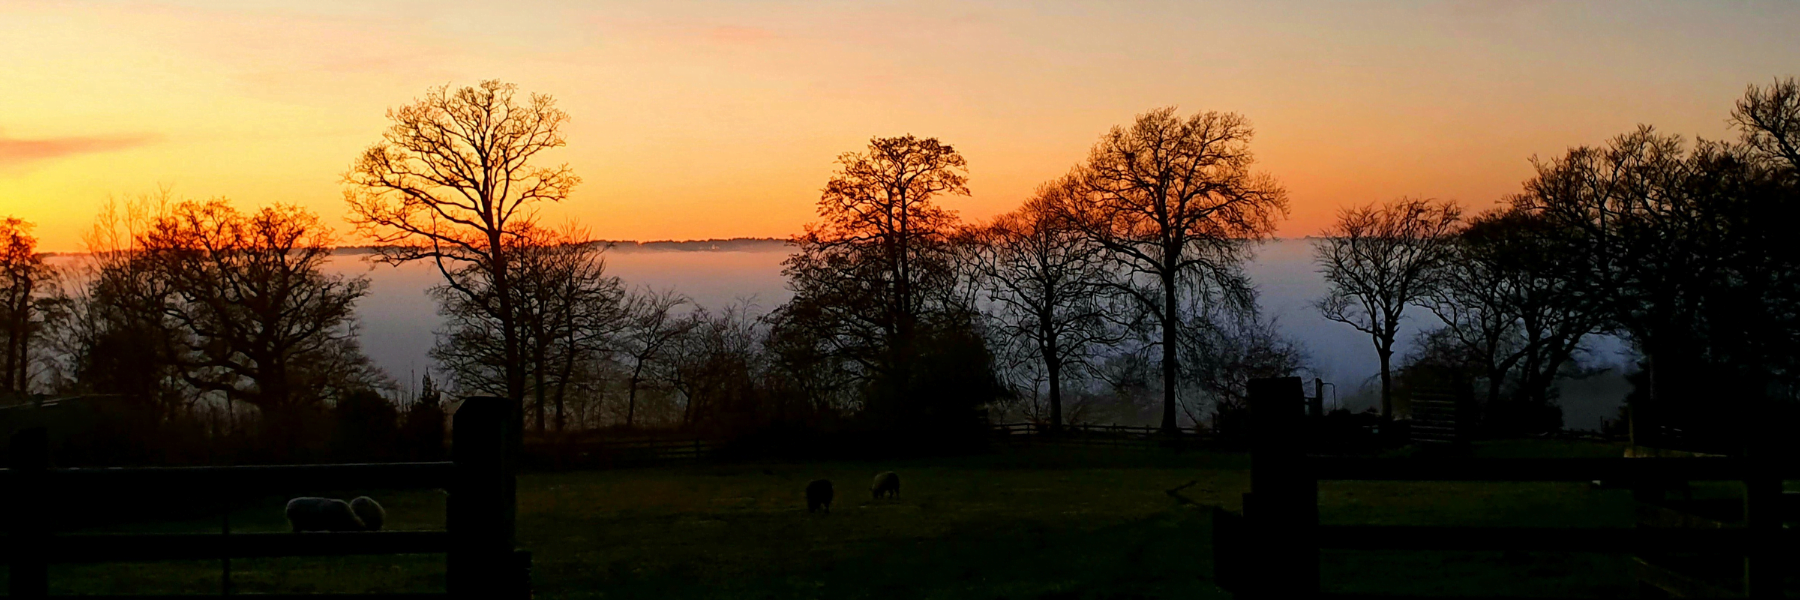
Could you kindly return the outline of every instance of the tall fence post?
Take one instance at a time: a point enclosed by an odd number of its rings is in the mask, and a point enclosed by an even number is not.
[[[1301,379],[1297,377],[1254,379],[1248,382],[1251,428],[1251,496],[1246,498],[1245,515],[1251,533],[1249,547],[1254,556],[1246,591],[1255,597],[1311,597],[1319,592],[1319,557],[1316,535],[1318,521],[1317,482],[1304,463],[1304,431],[1306,404]]]
[[[49,461],[47,428],[39,427],[17,430],[10,439],[9,464],[14,482],[13,489],[8,490],[9,528],[8,552],[10,561],[9,593],[11,598],[46,598],[48,594],[48,562],[45,555],[50,541],[50,520],[44,512],[50,507],[47,471]]]
[[[1782,458],[1775,450],[1774,418],[1752,418],[1743,420],[1742,430],[1746,433],[1744,453],[1749,463],[1743,485],[1744,499],[1743,516],[1747,535],[1744,558],[1743,595],[1752,599],[1783,597],[1786,575],[1792,567],[1781,537],[1784,519],[1782,501],[1783,489]],[[1759,415],[1771,408],[1774,403],[1764,401],[1752,415]]]
[[[453,417],[452,459],[457,466],[456,480],[447,502],[446,527],[452,537],[447,560],[446,584],[451,596],[461,598],[519,598],[528,592],[528,582],[520,581],[525,572],[515,554],[516,482],[510,437],[518,435],[512,404],[502,397],[471,397],[463,402]]]

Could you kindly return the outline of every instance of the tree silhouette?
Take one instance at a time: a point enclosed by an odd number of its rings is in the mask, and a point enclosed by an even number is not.
[[[503,241],[512,262],[512,305],[518,321],[521,358],[528,379],[529,411],[537,434],[543,435],[553,424],[560,433],[566,420],[566,398],[577,377],[587,372],[576,368],[579,364],[600,360],[623,322],[622,287],[617,278],[605,275],[604,244],[589,241],[584,230],[555,231],[524,225]],[[484,304],[471,303],[471,296],[447,284],[430,289],[447,321],[431,356],[449,368],[461,389],[495,395],[506,393],[504,338],[493,307],[495,295],[485,280],[473,279],[467,285]]]
[[[809,225],[806,233],[794,240],[799,250],[783,264],[794,298],[771,316],[786,357],[829,356],[831,366],[848,368],[846,377],[862,384],[864,414],[891,427],[947,425],[966,416],[957,413],[992,398],[997,389],[984,343],[973,333],[975,312],[963,302],[957,246],[952,242],[958,223],[954,213],[936,206],[935,197],[945,194],[966,195],[966,162],[956,150],[936,139],[910,137],[874,138],[865,153],[846,153],[839,158],[840,168],[828,183],[818,204],[821,222]],[[941,357],[960,353],[961,362],[940,365]],[[802,341],[815,347],[804,350],[787,344]]]
[[[1601,326],[1600,311],[1584,302],[1576,257],[1568,252],[1563,232],[1541,218],[1516,211],[1496,210],[1477,216],[1450,242],[1452,255],[1441,263],[1427,306],[1445,323],[1446,332],[1487,378],[1487,404],[1494,429],[1508,433],[1531,433],[1547,424],[1533,423],[1530,416],[1550,407],[1550,391],[1557,375],[1571,362],[1584,337]],[[1517,390],[1510,402],[1501,395],[1504,385],[1516,375]]]
[[[1800,171],[1800,80],[1789,77],[1774,81],[1767,87],[1749,86],[1745,94],[1736,104],[1731,119],[1745,142],[1759,154],[1773,160],[1785,160],[1791,173]]]
[[[1343,210],[1336,225],[1324,233],[1325,238],[1315,246],[1315,259],[1330,288],[1326,296],[1315,303],[1325,318],[1347,324],[1371,336],[1380,361],[1382,415],[1392,417],[1391,361],[1395,339],[1406,308],[1424,300],[1432,290],[1432,277],[1450,254],[1449,240],[1455,233],[1462,209],[1453,203],[1414,199],[1403,199],[1380,206],[1371,205]]]
[[[1634,396],[1633,415],[1663,414],[1733,450],[1744,440],[1732,433],[1764,417],[1763,400],[1792,392],[1800,381],[1800,342],[1790,333],[1800,326],[1800,278],[1794,275],[1800,256],[1787,229],[1800,215],[1795,165],[1783,146],[1792,146],[1795,102],[1791,82],[1779,81],[1769,88],[1750,87],[1734,116],[1741,138],[1738,143],[1700,140],[1692,144],[1644,125],[1599,147],[1577,147],[1554,159],[1536,162],[1537,173],[1509,202],[1564,232],[1566,256],[1583,285],[1571,291],[1601,309],[1606,330],[1626,335],[1643,357],[1644,385]]]
[[[1087,161],[1071,174],[1080,193],[1061,205],[1066,217],[1115,262],[1113,288],[1132,300],[1160,331],[1163,406],[1161,428],[1169,433],[1177,430],[1177,393],[1179,388],[1181,309],[1185,296],[1245,309],[1253,308],[1254,296],[1240,266],[1249,258],[1252,244],[1272,234],[1277,219],[1287,214],[1287,192],[1270,175],[1250,171],[1255,159],[1248,146],[1254,132],[1246,119],[1234,113],[1202,112],[1182,119],[1171,106],[1139,115],[1130,127],[1113,127],[1093,148]]]
[[[13,216],[0,220],[0,327],[6,339],[0,358],[0,391],[21,394],[29,392],[33,337],[41,326],[41,301],[53,273],[36,249],[36,239],[30,235],[31,224]]]
[[[740,300],[715,311],[699,307],[682,320],[688,324],[673,343],[668,362],[669,383],[685,398],[681,423],[686,427],[707,427],[715,431],[745,432],[772,422],[777,416],[768,411],[762,378],[766,371],[765,358],[760,342],[761,333],[751,302]]]
[[[1117,340],[1123,330],[1111,326],[1114,312],[1107,302],[1107,275],[1104,251],[1063,219],[1056,206],[1070,201],[1068,195],[1080,193],[1067,178],[1040,186],[1035,196],[1019,209],[996,218],[993,222],[975,233],[973,258],[999,334],[1037,362],[1047,383],[1051,430],[1059,431],[1063,424],[1063,392],[1069,372],[1083,365],[1101,345]]]
[[[516,99],[517,86],[490,80],[473,87],[433,89],[416,102],[387,112],[391,124],[380,142],[365,150],[345,176],[352,221],[379,243],[378,258],[394,264],[427,259],[436,265],[448,288],[488,314],[498,331],[505,396],[519,405],[514,417],[521,420],[528,372],[523,356],[523,325],[513,289],[516,259],[508,252],[509,240],[527,228],[539,203],[561,201],[580,180],[566,165],[548,169],[532,164],[541,152],[566,144],[560,128],[569,118],[548,95],[533,94],[522,102]]]
[[[636,418],[638,394],[645,382],[669,369],[672,361],[671,352],[677,349],[678,341],[698,324],[676,312],[681,306],[693,304],[690,299],[671,290],[655,291],[646,290],[630,295],[625,302],[623,326],[616,344],[619,354],[630,362],[630,373],[628,381],[626,427],[633,426]]]
[[[385,377],[373,369],[357,347],[354,305],[368,290],[367,279],[324,274],[323,267],[331,251],[331,233],[313,214],[297,207],[274,205],[243,215],[221,199],[208,202],[186,201],[173,206],[136,239],[136,259],[144,277],[130,282],[134,306],[155,306],[164,325],[176,334],[163,338],[173,346],[167,350],[189,385],[259,407],[283,435],[291,435],[300,410],[344,398],[349,394],[385,386]]]

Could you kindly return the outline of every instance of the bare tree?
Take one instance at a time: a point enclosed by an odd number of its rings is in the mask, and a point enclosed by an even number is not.
[[[1745,94],[1737,103],[1731,119],[1739,130],[1744,142],[1764,156],[1786,160],[1790,168],[1800,173],[1800,80],[1791,77],[1778,79],[1765,88],[1754,85],[1749,86]]]
[[[1454,203],[1404,198],[1382,206],[1370,205],[1343,210],[1336,225],[1322,234],[1326,237],[1315,246],[1315,260],[1330,287],[1326,296],[1315,303],[1325,318],[1345,323],[1371,336],[1380,361],[1382,415],[1392,417],[1391,362],[1394,342],[1406,308],[1420,303],[1432,292],[1432,276],[1452,252],[1451,242],[1461,217],[1461,208]]]
[[[937,440],[969,441],[977,437],[975,409],[1004,395],[974,308],[968,304],[967,270],[959,265],[958,216],[934,203],[941,194],[966,195],[966,162],[954,148],[935,139],[909,136],[871,139],[867,152],[845,154],[819,200],[820,223],[809,225],[806,234],[793,241],[800,249],[783,264],[794,298],[770,316],[785,370],[796,367],[815,383],[853,381],[858,388],[859,414],[888,428],[933,429]],[[844,369],[840,376],[818,376],[821,367]]]
[[[1510,376],[1517,373],[1518,391],[1515,405],[1548,406],[1550,385],[1579,349],[1582,339],[1601,325],[1601,312],[1578,290],[1580,266],[1562,238],[1564,232],[1549,225],[1542,217],[1518,211],[1492,211],[1476,217],[1452,240],[1451,255],[1442,263],[1427,305],[1445,324],[1446,331],[1479,366],[1488,380],[1488,407],[1505,422],[1501,391]]]
[[[716,311],[698,307],[685,320],[691,324],[683,335],[678,337],[670,354],[670,383],[685,399],[681,423],[686,427],[706,426],[716,430],[746,431],[766,424],[775,416],[766,410],[761,379],[766,371],[755,305],[747,299],[741,299]]]
[[[1184,297],[1195,297],[1244,309],[1253,308],[1254,294],[1240,266],[1249,258],[1253,243],[1272,235],[1277,219],[1287,215],[1287,192],[1271,175],[1250,171],[1255,159],[1248,146],[1254,132],[1246,119],[1234,113],[1204,112],[1182,119],[1171,106],[1141,114],[1130,127],[1115,127],[1100,140],[1073,176],[1081,193],[1062,205],[1066,216],[1091,240],[1105,249],[1116,265],[1113,289],[1132,299],[1160,332],[1163,407],[1160,427],[1167,432],[1177,431],[1177,392],[1179,388],[1181,309]]]
[[[518,235],[532,219],[535,205],[563,200],[580,179],[565,165],[549,169],[532,164],[540,153],[566,144],[560,128],[569,119],[550,96],[535,94],[520,102],[515,85],[490,80],[473,87],[431,89],[423,98],[386,114],[392,123],[379,142],[365,151],[345,175],[352,221],[380,244],[379,259],[394,264],[427,259],[435,264],[451,290],[489,315],[502,342],[501,359],[505,398],[522,404],[528,376],[522,348],[522,320],[513,291],[515,258],[508,253],[509,238]],[[514,410],[515,418],[522,421],[524,410]]]
[[[162,313],[169,291],[158,278],[137,243],[174,202],[171,189],[127,199],[109,199],[97,213],[91,230],[84,237],[87,256],[66,273],[59,295],[65,300],[57,304],[56,326],[47,330],[45,340],[53,356],[49,361],[59,392],[118,394],[151,407],[159,418],[170,418],[189,408],[194,395],[181,379],[179,366],[170,353],[179,332]]]
[[[1307,356],[1300,347],[1280,334],[1274,320],[1264,318],[1255,311],[1229,311],[1207,306],[1195,306],[1188,309],[1182,339],[1185,353],[1195,358],[1183,364],[1187,378],[1195,388],[1211,400],[1211,421],[1215,432],[1233,436],[1243,435],[1244,416],[1249,406],[1249,381],[1253,379],[1292,376],[1302,368]],[[1182,407],[1194,421],[1201,422],[1204,411],[1200,402],[1183,402]]]
[[[590,241],[586,232],[577,228],[555,231],[526,225],[505,241],[513,266],[512,304],[518,317],[521,354],[528,380],[529,407],[537,433],[542,436],[554,423],[557,432],[563,431],[567,416],[565,401],[575,378],[583,373],[576,365],[597,360],[622,325],[622,287],[618,279],[605,274],[604,244]],[[506,366],[501,326],[491,312],[448,284],[431,289],[447,322],[431,355],[451,371],[462,389],[504,395]],[[471,284],[483,299],[492,295],[485,282],[477,281]],[[554,405],[554,418],[548,413]]]
[[[817,206],[823,222],[807,226],[807,232],[796,240],[799,250],[786,262],[784,271],[797,295],[792,305],[809,304],[820,311],[815,323],[831,333],[823,338],[864,367],[864,376],[893,375],[904,379],[917,328],[932,312],[942,310],[945,295],[954,288],[950,238],[956,224],[956,215],[935,205],[934,198],[942,194],[966,195],[966,161],[954,148],[933,138],[872,138],[866,153],[847,153],[839,157],[840,169],[828,183]]]
[[[142,277],[122,284],[135,286],[136,306],[156,306],[165,325],[178,333],[168,339],[170,356],[179,364],[187,384],[257,406],[281,424],[299,407],[327,402],[358,390],[384,385],[384,378],[369,365],[356,346],[355,302],[367,294],[368,280],[325,274],[322,268],[331,251],[331,233],[313,214],[297,207],[276,204],[246,216],[221,199],[203,203],[190,200],[173,206],[136,239]]]
[[[671,290],[657,292],[646,290],[629,296],[625,303],[625,322],[621,337],[617,343],[619,353],[630,363],[630,374],[628,382],[626,427],[633,426],[636,415],[638,392],[649,377],[656,375],[670,358],[669,353],[675,349],[682,337],[697,326],[698,322],[676,312],[680,307],[692,304],[690,299]]]
[[[1063,390],[1070,371],[1083,366],[1099,346],[1116,339],[1121,330],[1110,326],[1113,314],[1106,300],[1106,262],[1103,249],[1067,223],[1057,211],[1057,205],[1071,200],[1067,196],[1080,193],[1069,179],[1042,185],[1034,197],[1018,210],[1001,216],[975,234],[973,260],[1000,334],[1010,346],[1015,346],[1036,360],[1048,387],[1049,420],[1052,431],[1060,431],[1063,424]]]

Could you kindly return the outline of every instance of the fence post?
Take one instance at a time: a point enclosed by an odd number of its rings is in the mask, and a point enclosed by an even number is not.
[[[1743,429],[1747,433],[1744,453],[1749,461],[1748,470],[1744,482],[1744,523],[1748,537],[1745,548],[1743,580],[1743,595],[1752,599],[1783,597],[1787,570],[1791,569],[1781,538],[1784,519],[1782,501],[1783,489],[1782,458],[1772,450],[1774,436],[1771,425],[1774,419],[1748,419]]]
[[[1248,549],[1253,553],[1247,590],[1254,597],[1312,597],[1319,592],[1319,556],[1316,537],[1318,519],[1317,482],[1304,464],[1303,433],[1306,404],[1300,377],[1254,379],[1248,382],[1251,428],[1251,484],[1254,506],[1246,506],[1246,516],[1252,535]]]
[[[1786,566],[1777,549],[1782,548],[1780,537],[1783,518],[1781,512],[1782,480],[1778,474],[1777,465],[1766,457],[1752,457],[1751,474],[1744,481],[1744,518],[1748,536],[1744,565],[1744,596],[1753,599],[1782,597]]]
[[[48,594],[48,564],[45,554],[50,541],[50,523],[44,512],[50,506],[47,472],[49,459],[47,429],[39,426],[16,431],[10,439],[9,462],[14,484],[9,494],[10,521],[8,547],[10,562],[9,593],[11,598],[45,598]]]
[[[511,437],[517,435],[512,403],[501,397],[471,397],[463,402],[453,417],[452,459],[458,468],[447,504],[446,527],[452,537],[447,560],[446,583],[451,596],[461,598],[518,598],[529,590],[520,587],[519,560],[514,556],[516,504]]]

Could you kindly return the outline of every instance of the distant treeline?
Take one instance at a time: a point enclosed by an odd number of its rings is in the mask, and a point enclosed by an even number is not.
[[[720,239],[666,240],[645,241],[627,240],[611,240],[595,239],[587,242],[604,246],[615,252],[628,252],[640,250],[653,251],[756,251],[782,248],[788,246],[792,240],[778,238],[726,238]],[[334,254],[358,255],[375,254],[381,250],[374,246],[341,246],[334,248]]]
[[[372,262],[430,264],[443,279],[429,291],[445,321],[430,352],[440,377],[410,396],[358,348],[354,307],[368,292],[368,279],[323,270],[336,238],[310,211],[278,205],[243,213],[226,200],[178,200],[165,191],[113,206],[98,216],[87,256],[64,268],[47,267],[21,221],[4,222],[0,322],[6,333],[4,388],[14,394],[112,394],[143,408],[152,427],[201,445],[232,443],[241,456],[404,454],[430,441],[457,396],[495,395],[517,401],[520,428],[550,441],[593,430],[668,429],[715,438],[863,440],[937,447],[986,435],[985,417],[1023,418],[1055,431],[1070,422],[1156,423],[1163,430],[1241,425],[1248,379],[1302,373],[1307,356],[1263,315],[1244,265],[1287,213],[1288,194],[1275,177],[1255,170],[1250,122],[1234,113],[1153,110],[1103,134],[1086,157],[1010,212],[985,223],[966,222],[939,202],[968,193],[966,161],[954,147],[929,137],[874,137],[864,150],[842,154],[818,201],[818,220],[792,240],[745,239],[619,244],[594,240],[582,227],[545,228],[533,218],[541,203],[562,201],[580,180],[568,167],[539,164],[537,154],[564,144],[555,100],[491,80],[469,88],[438,88],[390,113],[391,126],[344,174],[351,219]],[[1686,142],[1647,128],[1537,164],[1537,174],[1498,209],[1466,219],[1456,203],[1413,198],[1349,209],[1316,245],[1318,265],[1332,288],[1319,310],[1370,335],[1381,362],[1381,417],[1403,416],[1408,388],[1449,385],[1469,391],[1490,433],[1516,435],[1560,428],[1553,382],[1576,375],[1584,340],[1598,332],[1622,336],[1641,354],[1640,404],[1741,416],[1760,400],[1793,395],[1800,256],[1784,235],[1800,215],[1800,87],[1791,79],[1749,89],[1733,114],[1740,140]],[[753,250],[781,243],[793,249],[782,271],[794,296],[781,306],[700,306],[676,291],[633,288],[605,270],[609,250]],[[1401,314],[1421,306],[1440,317],[1411,356],[1392,356]]]

